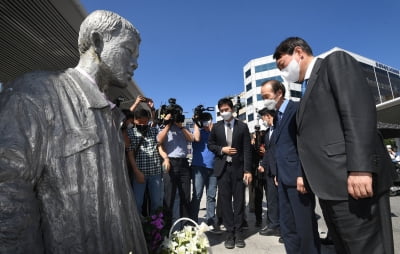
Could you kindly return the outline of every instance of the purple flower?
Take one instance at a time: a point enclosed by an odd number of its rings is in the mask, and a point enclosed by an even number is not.
[[[164,225],[163,224],[163,220],[160,218],[159,218],[155,220],[150,223],[156,227],[156,228],[160,230],[162,229]]]

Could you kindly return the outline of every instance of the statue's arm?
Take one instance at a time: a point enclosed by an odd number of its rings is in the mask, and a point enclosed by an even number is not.
[[[25,252],[33,253],[40,252],[42,248],[42,244],[40,228],[40,218],[39,203],[35,191],[40,174],[41,163],[44,133],[42,133],[42,124],[37,122],[40,120],[34,109],[34,105],[30,105],[30,99],[22,99],[22,95],[14,94],[8,95],[1,94],[0,97],[0,229],[0,253],[16,253]]]

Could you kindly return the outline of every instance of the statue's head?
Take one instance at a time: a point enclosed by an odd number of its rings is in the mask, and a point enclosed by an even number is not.
[[[107,79],[110,85],[122,87],[126,87],[131,79],[134,71],[138,66],[137,61],[139,54],[140,35],[136,28],[128,21],[117,14],[110,11],[99,10],[91,13],[86,18],[81,24],[80,29],[78,42],[79,50],[81,57],[89,51],[93,52],[97,55],[93,59],[93,64],[99,65],[99,74],[103,79]]]

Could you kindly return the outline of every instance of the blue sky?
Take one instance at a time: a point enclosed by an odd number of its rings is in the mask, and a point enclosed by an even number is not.
[[[240,0],[106,0],[81,0],[81,3],[88,13],[98,9],[114,11],[129,20],[141,32],[142,42],[140,48],[139,67],[135,72],[134,78],[146,96],[154,99],[156,108],[165,103],[173,96],[184,109],[186,117],[192,117],[193,108],[200,104],[206,106],[214,106],[220,98],[240,93],[243,89],[243,66],[252,59],[272,54],[275,48],[281,41],[290,36],[298,36],[304,38],[313,49],[315,56],[336,46],[377,61],[400,70],[400,42],[399,23],[400,0],[382,0],[378,1],[366,0],[333,0],[329,1],[313,0],[296,1]]]

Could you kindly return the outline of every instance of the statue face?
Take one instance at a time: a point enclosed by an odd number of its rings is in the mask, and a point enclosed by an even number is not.
[[[138,67],[137,61],[139,54],[139,43],[136,38],[131,31],[127,30],[123,30],[118,36],[114,36],[110,41],[104,41],[104,45],[101,54],[101,62],[102,70],[107,78],[108,78],[111,86],[126,87],[128,83],[132,78],[134,70]]]

